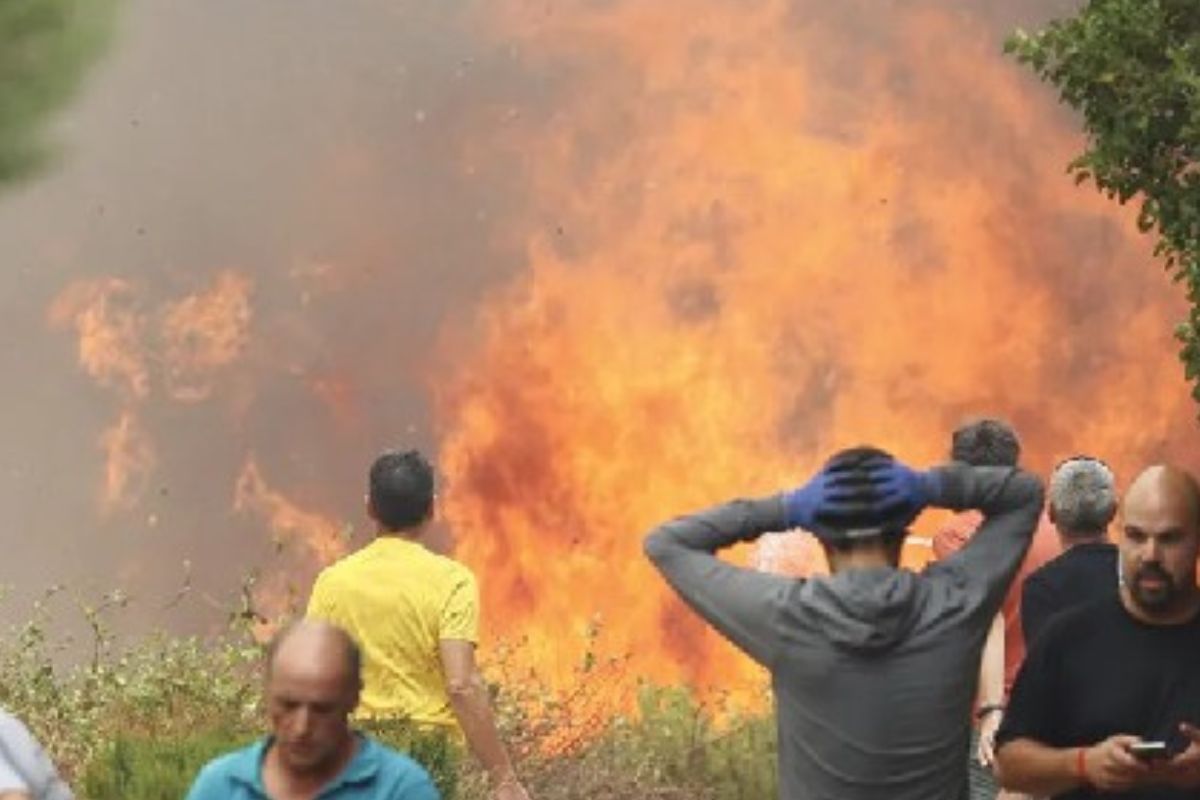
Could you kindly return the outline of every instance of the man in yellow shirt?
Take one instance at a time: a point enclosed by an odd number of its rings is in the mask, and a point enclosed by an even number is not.
[[[367,512],[378,528],[374,542],[324,569],[315,581],[307,616],[329,621],[347,630],[362,649],[364,685],[357,716],[368,718],[402,718],[421,726],[461,733],[490,776],[496,800],[528,800],[497,731],[486,686],[475,661],[479,619],[479,594],[474,576],[466,566],[431,551],[425,544],[434,511],[434,474],[429,462],[417,451],[383,453],[370,468]]]

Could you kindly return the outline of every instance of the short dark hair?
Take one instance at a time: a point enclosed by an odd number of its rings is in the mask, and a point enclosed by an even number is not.
[[[1003,421],[993,418],[982,418],[963,425],[954,431],[952,438],[951,460],[975,466],[1016,466],[1020,456],[1020,444],[1016,433],[1010,425]]]
[[[376,521],[386,530],[397,531],[411,528],[428,519],[432,511],[434,491],[434,472],[429,462],[416,450],[403,451],[389,451],[379,456],[369,470],[369,504]]]

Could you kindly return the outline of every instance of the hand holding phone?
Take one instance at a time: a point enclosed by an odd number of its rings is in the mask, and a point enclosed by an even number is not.
[[[1167,744],[1161,741],[1140,741],[1129,744],[1129,752],[1140,760],[1148,762],[1165,760],[1170,757],[1170,753]]]

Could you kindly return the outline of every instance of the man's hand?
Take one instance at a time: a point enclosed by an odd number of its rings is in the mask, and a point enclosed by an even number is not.
[[[1165,763],[1155,767],[1154,773],[1166,783],[1174,787],[1188,789],[1200,788],[1200,730],[1187,722],[1180,725],[1180,730],[1191,742],[1186,750]]]
[[[493,800],[531,800],[530,796],[521,783],[514,777],[512,777],[500,782],[494,790],[492,796]]]
[[[825,527],[845,529],[875,527],[897,529],[906,527],[926,505],[930,494],[929,475],[909,468],[882,451],[865,447],[843,451],[835,456],[805,485],[784,495],[786,520],[789,526],[810,529]]]
[[[1002,717],[1000,710],[996,709],[982,716],[978,732],[978,744],[976,756],[981,765],[989,769],[994,769],[995,763],[995,737],[1001,723]]]
[[[1126,735],[1116,735],[1084,751],[1084,770],[1088,783],[1100,790],[1108,792],[1128,790],[1146,781],[1153,773],[1152,768],[1132,754],[1129,749],[1131,745],[1140,741],[1138,737]]]

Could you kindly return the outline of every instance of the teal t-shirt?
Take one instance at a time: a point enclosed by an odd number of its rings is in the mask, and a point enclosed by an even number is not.
[[[426,771],[414,760],[359,734],[359,747],[354,757],[340,774],[317,794],[318,800],[440,800],[440,795]],[[268,738],[216,759],[202,769],[187,796],[187,800],[269,800],[262,777],[262,763],[270,742]]]

